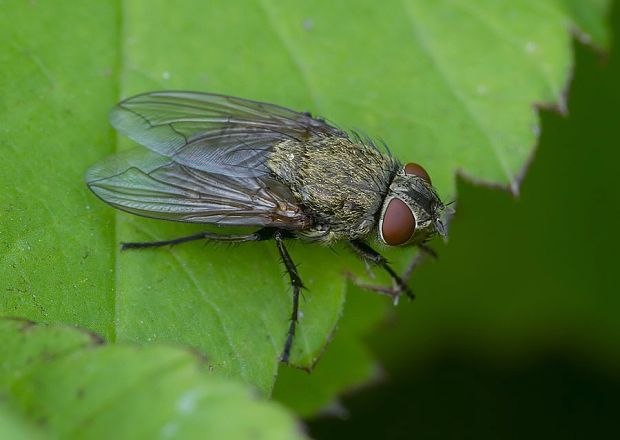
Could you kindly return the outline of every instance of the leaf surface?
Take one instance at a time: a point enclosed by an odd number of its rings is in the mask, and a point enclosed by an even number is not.
[[[124,344],[104,345],[98,336],[72,328],[57,326],[40,326],[28,321],[1,319],[0,336],[7,343],[0,354],[0,392],[9,398],[10,409],[35,426],[55,438],[219,438],[242,439],[248,438],[281,439],[304,438],[290,415],[279,405],[259,400],[247,387],[208,373],[208,362],[187,351],[162,345],[146,347]],[[0,412],[1,421],[5,412]],[[30,429],[22,424],[23,430]]]

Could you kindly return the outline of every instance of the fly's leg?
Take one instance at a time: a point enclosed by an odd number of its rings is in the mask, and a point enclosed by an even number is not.
[[[292,345],[295,334],[297,321],[298,321],[298,311],[300,291],[303,286],[301,279],[298,274],[296,266],[292,260],[284,244],[283,240],[284,234],[280,231],[276,231],[273,236],[276,242],[280,255],[288,273],[293,290],[293,305],[287,337],[283,351],[280,360],[285,363],[287,363],[289,358]]]
[[[349,241],[351,247],[357,255],[361,257],[363,261],[370,262],[383,268],[390,276],[394,284],[392,287],[372,285],[365,284],[355,277],[351,275],[350,276],[355,284],[363,288],[392,297],[395,304],[397,303],[400,296],[403,292],[412,300],[415,296],[407,284],[407,282],[414,268],[419,262],[421,258],[421,253],[417,254],[408,267],[402,277],[395,273],[384,257],[364,242],[357,240]]]
[[[274,229],[264,228],[252,233],[232,235],[220,234],[205,231],[195,234],[174,239],[162,241],[146,242],[139,242],[121,243],[121,250],[150,248],[170,245],[174,245],[192,241],[205,239],[209,240],[231,242],[241,242],[260,241],[273,238],[274,234]]]
[[[406,283],[408,283],[414,269],[428,256],[436,260],[438,257],[437,253],[431,248],[427,244],[421,243],[417,245],[419,250],[408,265],[403,274],[400,278]]]
[[[417,246],[420,251],[436,260],[438,258],[438,254],[431,248],[425,243],[421,243],[417,245]]]

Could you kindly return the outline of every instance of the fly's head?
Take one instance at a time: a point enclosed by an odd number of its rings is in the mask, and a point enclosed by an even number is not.
[[[389,246],[414,245],[421,243],[435,234],[446,235],[447,231],[442,217],[446,209],[433,188],[428,173],[419,165],[415,163],[408,163],[397,173],[389,187],[389,191],[383,202],[378,225],[378,232],[380,241]]]

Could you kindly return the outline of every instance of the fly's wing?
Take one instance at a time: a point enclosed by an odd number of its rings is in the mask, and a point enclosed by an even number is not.
[[[308,225],[309,220],[295,203],[289,189],[267,175],[242,177],[204,172],[178,163],[167,157],[152,153],[140,148],[121,153],[96,164],[87,171],[86,181],[91,190],[104,201],[119,209],[147,217],[195,223],[204,223],[233,226],[268,226],[291,230],[302,229]]]
[[[302,142],[313,136],[333,136],[346,137],[345,133],[319,119],[274,105],[214,94],[169,91],[147,93],[124,100],[113,109],[110,115],[111,124],[119,131],[152,151],[134,151],[110,158],[94,166],[87,172],[86,179],[89,186],[101,199],[120,209],[144,216],[179,221],[228,225],[272,226],[287,229],[303,229],[311,222],[301,211],[289,189],[271,176],[267,164],[272,147],[283,140],[292,139]]]
[[[163,91],[141,94],[122,101],[111,111],[110,121],[118,131],[155,152],[171,159],[176,163],[198,170],[238,177],[245,176],[253,177],[268,174],[266,160],[273,145],[285,139],[294,139],[301,142],[313,136],[330,136],[347,137],[346,133],[319,119],[312,118],[309,114],[297,112],[275,105],[222,95],[176,91]]]

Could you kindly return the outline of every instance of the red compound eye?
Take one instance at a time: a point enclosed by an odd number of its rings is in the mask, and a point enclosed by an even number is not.
[[[431,179],[428,173],[423,167],[416,163],[407,163],[404,168],[405,173],[411,175],[415,175],[424,179],[430,186],[431,182]]]
[[[414,216],[409,207],[400,199],[394,197],[388,204],[383,217],[382,228],[382,237],[385,243],[391,246],[397,246],[406,243],[414,235],[416,224]]]

